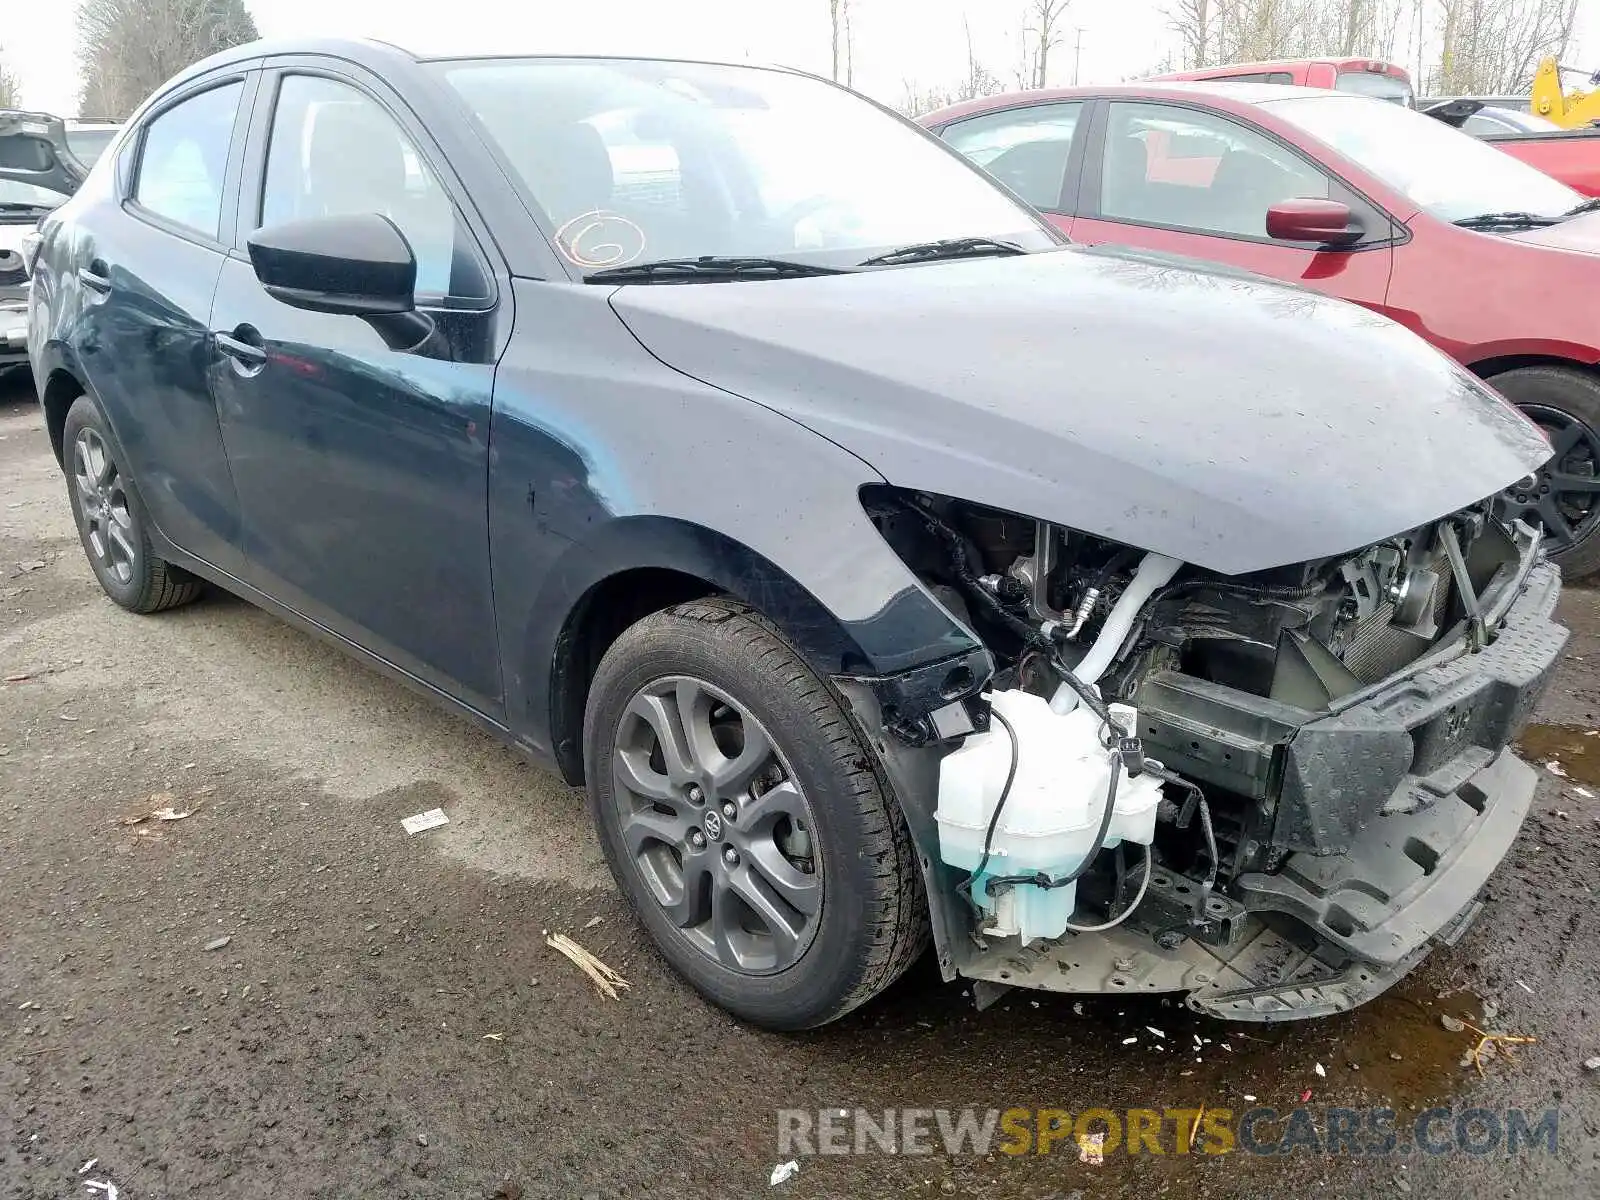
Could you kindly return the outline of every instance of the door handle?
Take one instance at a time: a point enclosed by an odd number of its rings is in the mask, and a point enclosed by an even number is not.
[[[259,335],[250,326],[242,326],[232,332],[214,331],[213,338],[218,350],[232,360],[231,365],[238,374],[248,377],[258,374],[268,362],[268,355],[263,346],[244,338],[249,336],[259,340]]]
[[[78,269],[77,274],[79,281],[89,290],[102,294],[109,293],[112,287],[112,283],[106,271],[105,263],[96,260],[89,265]]]

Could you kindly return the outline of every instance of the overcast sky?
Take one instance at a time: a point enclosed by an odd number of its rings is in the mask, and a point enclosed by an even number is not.
[[[829,68],[828,0],[444,0],[245,0],[264,37],[319,35],[375,37],[418,51],[602,51],[777,62],[826,74]],[[963,17],[969,21],[979,59],[1008,82],[1019,56],[1016,41],[1020,0],[853,0],[857,88],[893,104],[901,98],[907,77],[927,86],[951,83],[964,73],[966,52]],[[1081,36],[1080,80],[1085,83],[1115,81],[1152,70],[1175,46],[1159,0],[1073,0],[1065,44],[1053,53],[1051,83],[1071,83],[1075,41]],[[0,29],[0,55],[21,81],[24,105],[71,116],[76,110],[75,0],[10,0]],[[1569,61],[1599,68],[1600,0],[1580,0],[1579,37]]]

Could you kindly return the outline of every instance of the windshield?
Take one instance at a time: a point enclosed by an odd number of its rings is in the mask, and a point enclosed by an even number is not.
[[[1399,191],[1432,215],[1451,222],[1486,214],[1523,213],[1554,219],[1567,215],[1583,198],[1572,189],[1500,150],[1429,116],[1377,101],[1324,95],[1270,102],[1271,111],[1297,125]]]
[[[585,271],[666,259],[714,256],[795,259],[823,266],[852,266],[875,254],[916,243],[974,237],[1008,240],[1030,250],[1060,244],[1038,217],[919,129],[839,88],[808,77],[776,70],[673,62],[545,59],[440,62],[434,65],[469,105],[550,219],[560,253]]]
[[[1385,73],[1360,71],[1340,71],[1335,78],[1335,89],[1367,96],[1408,107],[1415,107],[1415,99],[1412,87],[1408,81]]]

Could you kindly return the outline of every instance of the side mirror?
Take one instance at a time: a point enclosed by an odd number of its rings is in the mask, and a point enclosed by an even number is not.
[[[356,316],[370,324],[390,348],[436,356],[441,340],[431,319],[413,309],[417,262],[406,237],[390,219],[377,213],[318,217],[261,227],[247,241],[255,275],[271,297],[292,307],[315,312]]]
[[[1265,224],[1267,236],[1278,240],[1310,242],[1325,246],[1345,246],[1359,241],[1365,232],[1363,224],[1346,204],[1324,199],[1298,198],[1283,201],[1268,208]]]

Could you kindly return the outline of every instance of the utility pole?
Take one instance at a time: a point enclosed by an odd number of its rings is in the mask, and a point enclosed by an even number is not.
[[[1075,88],[1079,83],[1079,69],[1081,60],[1082,38],[1084,27],[1075,27],[1075,41],[1074,64],[1072,76],[1072,84]]]

